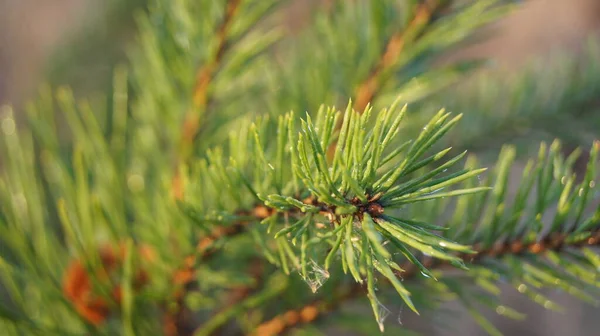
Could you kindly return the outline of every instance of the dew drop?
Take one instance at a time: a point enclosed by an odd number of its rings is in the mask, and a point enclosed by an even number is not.
[[[1,121],[1,128],[5,135],[11,135],[15,133],[16,125],[14,119],[10,117],[8,117]]]
[[[524,293],[527,289],[527,286],[524,284],[520,284],[517,288],[517,289],[520,293]]]
[[[127,180],[127,184],[130,190],[134,192],[138,192],[144,190],[145,185],[144,178],[139,174],[131,174],[128,178]]]
[[[589,183],[589,187],[592,188],[596,187],[595,186],[595,181],[590,181]]]
[[[543,305],[545,309],[550,309],[552,306],[552,302],[548,300],[546,300]]]
[[[442,247],[447,247],[447,244],[444,242],[439,242],[439,245]]]
[[[422,271],[420,272],[424,277],[429,278],[430,278],[432,277],[428,274]]]
[[[501,305],[496,308],[496,310],[497,314],[502,315],[504,315],[506,311],[506,307],[505,307]]]

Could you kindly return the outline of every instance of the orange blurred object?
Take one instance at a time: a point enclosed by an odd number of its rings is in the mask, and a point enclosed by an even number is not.
[[[88,322],[95,325],[99,325],[105,321],[111,312],[111,305],[107,298],[98,293],[94,293],[91,279],[84,264],[80,259],[75,259],[68,267],[63,278],[63,293],[74,306],[77,312]],[[117,249],[111,246],[105,246],[100,248],[99,255],[102,266],[94,276],[103,285],[109,285],[110,277],[120,270],[125,256],[126,248],[124,244],[120,244]],[[135,280],[133,285],[134,289],[138,290],[148,283],[148,273],[141,269],[138,269],[135,275]],[[122,292],[120,284],[114,284],[111,290],[112,299],[116,305],[120,304],[122,297]],[[138,248],[139,255],[144,259],[149,260],[154,259],[154,252],[150,247],[143,245]]]

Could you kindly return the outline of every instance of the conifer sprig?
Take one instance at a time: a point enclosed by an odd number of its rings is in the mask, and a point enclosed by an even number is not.
[[[454,196],[477,193],[490,189],[485,187],[474,187],[441,192],[441,190],[482,173],[484,169],[465,169],[452,173],[445,172],[463,157],[464,153],[442,162],[449,149],[424,157],[427,152],[459,119],[442,110],[426,125],[417,139],[402,147],[404,151],[392,150],[406,109],[397,110],[395,106],[383,110],[371,121],[372,112],[370,108],[362,115],[351,109],[351,103],[343,114],[332,108],[321,108],[314,123],[309,115],[300,122],[300,133],[295,129],[296,118],[293,113],[281,118],[270,130],[268,121],[252,125],[247,135],[248,142],[237,132],[230,153],[241,153],[244,146],[251,145],[244,150],[254,155],[253,169],[246,169],[246,164],[232,161],[229,167],[222,167],[217,156],[209,155],[210,162],[202,164],[196,183],[205,187],[197,189],[199,193],[206,192],[206,185],[245,185],[250,195],[276,211],[261,221],[278,244],[273,252],[263,234],[256,234],[267,258],[287,273],[296,268],[315,292],[328,276],[330,268],[339,251],[342,259],[343,270],[360,283],[366,283],[376,318],[379,319],[378,302],[374,289],[375,273],[379,273],[389,280],[411,309],[417,311],[410,298],[410,294],[400,282],[394,272],[403,270],[392,258],[392,251],[406,251],[413,249],[464,267],[460,258],[453,254],[474,252],[467,246],[462,245],[433,232],[444,228],[425,222],[421,222],[395,215],[393,211],[408,204]],[[274,132],[280,137],[276,144],[269,146],[263,145],[259,135]],[[433,163],[440,166],[419,177],[413,177],[415,172]],[[334,140],[337,144],[333,158],[329,159],[324,151]],[[210,182],[210,171],[231,171],[229,175],[218,174],[216,180]],[[324,268],[315,274],[314,265],[324,262]],[[343,118],[341,130],[336,131],[335,126],[339,118]],[[281,176],[291,176],[286,184],[281,184]],[[229,200],[238,196],[224,195]],[[387,239],[391,244],[384,246]]]
[[[485,180],[494,184],[493,191],[484,198],[469,196],[460,198],[452,208],[447,208],[448,202],[427,210],[417,205],[406,210],[423,219],[438,218],[443,213],[452,218],[445,227],[439,227],[443,237],[473,243],[473,253],[454,253],[455,257],[460,259],[469,269],[457,274],[445,272],[451,264],[446,259],[434,259],[430,253],[420,253],[398,246],[405,258],[398,263],[402,271],[394,271],[396,277],[408,281],[420,274],[427,278],[435,279],[442,284],[436,290],[425,281],[425,287],[433,292],[440,291],[450,294],[461,302],[485,330],[494,335],[500,334],[474,307],[478,305],[491,306],[499,314],[514,318],[522,318],[521,314],[499,302],[500,289],[495,284],[500,281],[509,283],[519,292],[527,296],[547,309],[560,310],[560,306],[543,296],[537,289],[552,288],[564,291],[588,303],[597,304],[600,296],[600,283],[598,279],[599,256],[594,248],[600,244],[600,207],[598,203],[598,193],[594,192],[600,143],[595,141],[589,154],[590,159],[584,176],[575,184],[576,177],[572,167],[580,152],[576,151],[566,158],[561,155],[560,142],[554,142],[549,148],[542,144],[537,162],[531,160],[524,169],[514,201],[510,208],[506,203],[508,175],[513,164],[514,148],[506,147],[500,156],[493,172]],[[289,311],[263,323],[257,328],[262,334],[277,335],[300,323],[309,323],[340,305],[342,301],[355,298],[365,291],[364,286],[357,284],[340,290],[339,295],[329,299],[311,303],[304,307]],[[316,312],[311,320],[296,319],[290,321],[289,316],[296,315],[308,308]],[[473,281],[473,291],[458,285],[455,281],[459,279]],[[466,209],[479,209],[479,214],[464,213]],[[467,163],[467,168],[475,165],[473,156]],[[472,185],[468,180],[461,187],[466,188]],[[438,292],[435,298],[445,296]]]

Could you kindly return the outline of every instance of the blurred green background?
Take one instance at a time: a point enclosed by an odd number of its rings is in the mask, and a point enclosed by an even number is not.
[[[557,137],[563,140],[568,151],[577,146],[589,147],[592,140],[600,138],[600,46],[596,33],[600,26],[600,0],[530,0],[510,16],[480,32],[481,37],[443,56],[440,62],[483,56],[492,60],[492,67],[452,87],[426,103],[465,113],[469,121],[462,126],[460,138],[456,146],[495,156],[501,144],[507,142],[518,143],[522,156],[536,149],[539,141]],[[132,13],[144,6],[145,0],[110,1],[106,0],[0,0],[0,104],[9,102],[18,106],[34,95],[41,82],[49,82],[53,85],[69,84],[79,96],[101,94],[110,84],[114,64],[124,60],[131,45],[135,43],[135,24]],[[564,294],[547,293],[566,308],[566,314],[558,314],[542,310],[535,304],[515,293],[503,298],[504,302],[529,314],[527,322],[512,321],[488,314],[491,320],[506,334],[541,335],[597,335],[600,327],[599,309],[588,306]],[[431,335],[478,335],[483,333],[466,314],[457,313],[447,322],[455,328],[452,332],[433,327],[429,320],[415,318],[409,311],[393,312],[403,324]],[[292,0],[278,17],[291,35],[298,32],[315,6],[327,6],[327,0]],[[481,131],[469,133],[475,126],[489,129],[482,138]]]

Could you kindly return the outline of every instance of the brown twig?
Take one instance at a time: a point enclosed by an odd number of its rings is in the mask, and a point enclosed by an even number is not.
[[[281,335],[293,328],[302,324],[310,323],[322,317],[332,310],[348,300],[356,297],[364,291],[359,284],[354,284],[347,290],[330,302],[323,300],[316,301],[300,308],[288,311],[260,324],[252,335],[257,336],[270,336]],[[588,239],[570,244],[566,242],[567,234],[551,234],[541,241],[526,244],[518,240],[508,243],[497,244],[487,249],[481,249],[474,254],[461,255],[464,261],[475,263],[485,257],[499,257],[505,255],[520,255],[525,253],[536,254],[542,254],[548,250],[559,251],[566,247],[572,247],[595,246],[600,245],[600,228],[592,233]],[[402,267],[405,271],[395,273],[404,280],[412,278],[418,274],[418,268],[413,264],[407,261]],[[449,264],[432,258],[427,258],[421,261],[425,267],[438,269],[449,266]]]
[[[358,87],[355,94],[354,108],[361,113],[373,99],[381,86],[382,74],[393,66],[401,54],[407,42],[408,35],[413,33],[417,28],[421,27],[429,21],[437,5],[437,1],[425,1],[417,7],[415,15],[411,22],[409,23],[407,28],[391,37],[386,46],[384,53],[379,61],[372,70],[370,74]]]
[[[221,312],[225,311],[241,302],[247,298],[261,286],[263,282],[264,268],[265,265],[262,259],[255,257],[249,262],[248,273],[251,278],[254,279],[254,283],[250,285],[233,288],[228,292],[226,302],[213,316],[217,315]],[[211,333],[211,335],[219,335],[223,334],[224,324]],[[195,330],[198,331],[203,327],[201,326]]]
[[[250,336],[271,336],[280,335],[292,328],[299,325],[311,323],[325,314],[334,310],[342,303],[358,296],[362,291],[359,284],[353,284],[350,288],[339,294],[332,301],[318,300],[311,303],[298,309],[292,309],[269,320],[260,324]]]
[[[184,118],[180,143],[180,158],[176,161],[177,163],[174,176],[172,180],[172,190],[173,196],[177,199],[182,199],[184,192],[183,182],[178,169],[179,164],[187,160],[188,153],[199,130],[201,116],[210,102],[209,89],[215,74],[223,60],[228,44],[228,35],[232,25],[233,20],[239,9],[241,0],[229,0],[227,2],[224,16],[215,34],[217,42],[216,50],[211,60],[199,69],[193,91],[193,108],[189,110]]]
[[[165,315],[164,323],[166,336],[185,335],[187,330],[191,331],[186,320],[187,313],[183,306],[183,301],[185,294],[193,289],[193,285],[197,275],[195,269],[198,261],[204,261],[214,254],[215,250],[214,243],[224,237],[232,237],[243,232],[249,221],[243,221],[227,227],[218,227],[208,236],[199,241],[197,248],[197,255],[193,256],[188,256],[185,260],[184,267],[175,273],[173,282],[177,287],[174,297],[175,307]],[[357,205],[356,216],[361,217],[364,213],[368,213],[374,217],[380,216],[384,211],[383,207],[377,203],[379,197],[372,197],[367,204],[361,205],[358,199],[351,200]],[[274,214],[275,210],[259,204],[250,211],[241,211],[236,214],[242,217],[253,217],[253,222],[262,220]],[[335,208],[319,202],[312,197],[309,197],[301,201],[306,204],[310,204],[321,209],[321,214],[328,218],[335,218]],[[299,209],[293,209],[288,211],[287,216],[296,216],[302,213]],[[240,289],[240,292],[249,293],[249,289]]]
[[[417,7],[415,15],[406,28],[392,36],[389,40],[379,61],[373,68],[368,76],[358,86],[354,94],[354,108],[357,112],[362,113],[377,94],[384,81],[383,75],[394,65],[404,49],[410,34],[414,34],[416,30],[429,22],[438,5],[438,0],[426,0]],[[333,158],[337,142],[333,141],[329,146],[327,150],[327,154],[329,158]],[[336,129],[340,129],[342,125],[341,121],[336,125]]]
[[[275,210],[261,204],[248,211],[238,211],[239,217],[251,217],[252,221],[241,221],[226,227],[217,227],[210,234],[199,241],[196,253],[185,258],[183,267],[175,273],[172,280],[176,289],[173,296],[174,307],[166,311],[163,321],[163,329],[166,336],[190,335],[195,328],[189,324],[191,315],[182,305],[186,294],[194,289],[194,283],[197,278],[196,269],[197,263],[209,259],[217,250],[214,243],[226,237],[232,237],[243,232],[249,223],[264,219],[274,214]],[[459,255],[466,262],[475,263],[485,257],[496,257],[509,254],[518,255],[526,253],[541,254],[549,250],[559,251],[565,247],[575,247],[600,245],[600,229],[596,229],[586,240],[571,243],[567,242],[568,234],[554,233],[539,241],[528,243],[519,240],[496,244],[490,248],[474,247],[476,253]],[[357,296],[363,292],[360,285],[355,284],[331,301],[317,300],[299,309],[291,310],[259,325],[255,331],[255,335],[278,335],[297,325],[311,322],[331,311],[345,301]],[[65,276],[64,291],[67,298],[74,303],[83,318],[97,324],[102,323],[110,313],[103,301],[101,308],[92,301],[81,299],[95,297],[87,284],[89,277],[83,267],[79,266],[80,262],[76,260]],[[367,204],[358,206],[358,210],[354,215],[360,217],[366,212],[376,219],[386,211],[378,202],[378,197],[372,197]],[[323,216],[335,218],[335,209],[319,202],[310,196],[302,202],[319,207]],[[418,269],[414,264],[408,262],[402,265],[403,272],[396,272],[397,276],[403,279],[409,279],[417,275]],[[431,269],[441,269],[450,265],[448,263],[428,257],[420,260],[424,266]],[[153,259],[153,251],[149,248],[144,247],[141,253],[148,259]],[[288,215],[294,216],[300,214],[300,210],[290,210]],[[238,293],[244,297],[248,293],[245,288]],[[109,261],[105,263],[112,265],[115,262]]]
[[[217,46],[212,60],[199,69],[193,91],[193,109],[189,110],[184,118],[180,143],[180,156],[176,161],[175,170],[172,181],[172,194],[175,199],[182,199],[184,194],[184,185],[179,169],[179,165],[186,161],[191,147],[200,127],[200,118],[209,103],[209,88],[214,75],[222,61],[227,48],[228,34],[235,16],[239,9],[241,0],[229,0],[226,5],[224,17],[216,32]],[[186,292],[191,290],[196,276],[194,269],[197,261],[197,255],[185,258],[184,267],[175,273],[173,281],[178,288],[174,297],[175,306],[168,308],[164,318],[164,333],[168,336],[190,334],[194,330],[187,327],[188,313],[183,306],[183,301]],[[216,230],[210,235],[199,242],[197,252],[201,259],[207,258],[215,251],[210,247],[214,241],[224,236],[235,235],[242,231],[244,223],[239,223],[233,226]]]
[[[200,262],[205,261],[211,257],[217,250],[215,246],[216,242],[225,237],[232,237],[244,232],[245,228],[249,223],[248,221],[240,221],[230,226],[224,227],[217,227],[207,236],[201,239],[197,245],[196,254],[186,257],[183,267],[174,274],[172,282],[176,287],[172,301],[175,304],[168,309],[163,319],[164,327],[164,334],[167,336],[175,336],[192,334],[194,327],[188,325],[189,317],[189,313],[184,307],[184,299],[186,294],[194,289],[194,284],[197,278],[196,265]],[[257,220],[265,219],[273,214],[275,211],[260,204],[249,211],[239,211],[238,215],[244,217],[250,216]]]

